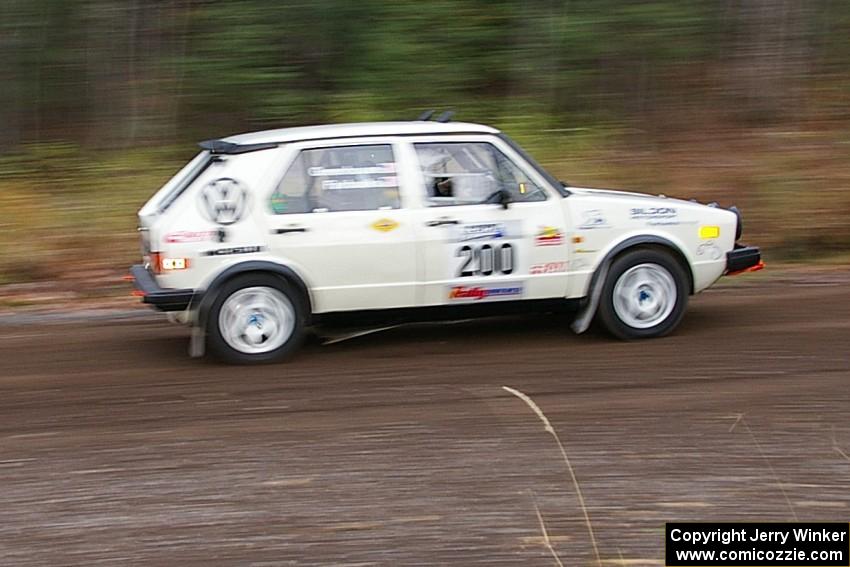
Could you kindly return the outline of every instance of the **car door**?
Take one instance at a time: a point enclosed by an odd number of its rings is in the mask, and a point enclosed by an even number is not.
[[[291,266],[304,278],[310,288],[315,312],[325,312],[414,306],[416,299],[416,264],[414,227],[410,220],[410,211],[402,208],[402,194],[396,164],[397,143],[368,140],[346,142],[316,142],[291,145],[282,177],[267,200],[264,216],[268,227],[271,253],[281,262]]]
[[[419,192],[422,198],[416,225],[422,274],[421,305],[435,305],[565,297],[567,290],[567,270],[568,254],[566,218],[560,198],[535,171],[505,144],[493,137],[456,138],[447,137],[440,139],[412,139],[410,148],[417,164]]]

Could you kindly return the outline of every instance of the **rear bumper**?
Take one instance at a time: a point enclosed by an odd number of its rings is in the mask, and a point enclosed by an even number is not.
[[[161,311],[182,311],[189,307],[195,294],[193,289],[175,289],[161,288],[148,270],[143,265],[135,265],[130,268],[130,273],[133,279],[134,287],[141,293],[142,301]]]
[[[727,253],[726,270],[724,275],[734,275],[741,272],[761,270],[764,267],[759,248],[736,244],[734,249]]]

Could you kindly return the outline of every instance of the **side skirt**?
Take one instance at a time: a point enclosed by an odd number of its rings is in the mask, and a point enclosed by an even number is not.
[[[377,325],[381,326],[417,322],[443,321],[520,314],[543,313],[574,313],[580,306],[580,299],[542,299],[539,300],[505,301],[477,304],[444,305],[410,308],[332,312],[312,315],[312,323],[317,326],[328,327],[356,327]]]

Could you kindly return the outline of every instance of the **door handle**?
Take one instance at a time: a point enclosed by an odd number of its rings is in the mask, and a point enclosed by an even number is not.
[[[287,228],[281,228],[273,229],[272,232],[274,234],[282,234],[299,232],[303,233],[309,230],[305,227],[291,227]]]
[[[434,227],[444,225],[456,225],[461,222],[455,219],[444,218],[433,220],[426,222],[426,226],[430,227]]]

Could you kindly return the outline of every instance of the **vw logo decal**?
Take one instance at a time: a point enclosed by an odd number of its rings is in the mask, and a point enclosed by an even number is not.
[[[239,221],[246,211],[248,196],[246,190],[239,182],[231,178],[219,178],[206,185],[200,193],[200,207],[202,212],[207,219],[220,225],[230,225]]]

